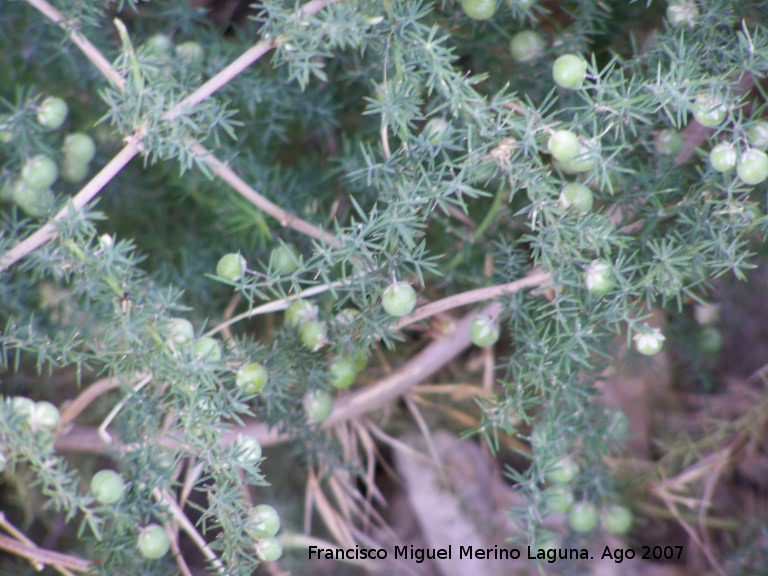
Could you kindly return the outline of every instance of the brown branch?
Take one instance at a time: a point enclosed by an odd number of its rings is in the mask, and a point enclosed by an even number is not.
[[[0,549],[15,555],[37,562],[54,566],[58,566],[81,572],[88,572],[91,568],[91,562],[77,557],[27,545],[5,535],[0,535]]]

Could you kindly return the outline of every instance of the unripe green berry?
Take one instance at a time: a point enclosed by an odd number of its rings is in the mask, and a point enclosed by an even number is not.
[[[264,538],[257,542],[256,547],[256,553],[260,560],[266,562],[272,562],[278,560],[282,555],[283,551],[283,547],[280,541],[276,538],[272,537],[273,538]]]
[[[67,134],[62,149],[65,157],[71,159],[87,164],[92,161],[96,153],[96,146],[94,140],[90,135],[79,132]]]
[[[168,36],[161,34],[156,34],[149,38],[143,45],[148,52],[157,56],[168,56],[173,48],[173,42]]]
[[[316,351],[323,347],[327,341],[327,328],[325,324],[316,320],[311,320],[301,325],[299,329],[299,334],[302,344],[311,351]]]
[[[556,484],[566,485],[571,483],[577,476],[580,470],[578,465],[571,457],[567,456],[557,461],[553,465],[549,466],[545,473],[547,480]]]
[[[201,337],[195,341],[193,348],[196,358],[209,362],[216,362],[220,360],[222,356],[222,352],[221,347],[217,340],[211,337]]]
[[[719,329],[713,326],[706,326],[699,330],[696,335],[696,345],[699,351],[704,355],[710,356],[719,353],[723,344],[723,337]]]
[[[400,281],[391,284],[382,292],[382,305],[385,311],[392,316],[399,317],[409,314],[415,307],[417,299],[417,295],[414,289],[409,283]]]
[[[45,128],[52,130],[57,129],[63,125],[68,115],[69,111],[67,103],[63,99],[55,97],[49,97],[42,102],[39,107],[37,113],[37,119],[39,124]]]
[[[168,328],[169,338],[168,340],[169,344],[182,344],[194,341],[194,329],[191,322],[183,318],[176,317],[169,320]]]
[[[255,463],[261,459],[262,455],[262,448],[257,438],[249,435],[245,435],[239,434],[236,440],[236,445],[239,453],[237,460],[242,464],[250,464]]]
[[[317,306],[310,302],[305,300],[296,300],[288,307],[285,313],[284,322],[285,326],[291,328],[296,328],[309,321],[317,319],[318,311]]]
[[[193,64],[202,62],[205,56],[205,52],[202,46],[198,43],[194,41],[187,41],[176,46],[175,50],[178,57],[188,64]]]
[[[354,382],[357,376],[357,369],[355,360],[349,357],[342,356],[338,356],[330,363],[328,374],[329,382],[334,388],[341,389],[350,387]]]
[[[526,30],[516,33],[510,42],[510,51],[513,58],[519,62],[529,62],[540,58],[543,54],[546,45],[544,39],[537,32],[530,30]]]
[[[92,477],[90,485],[91,491],[98,502],[102,504],[112,504],[120,500],[124,491],[125,484],[120,474],[112,470],[104,470],[98,472]]]
[[[39,155],[32,158],[26,162],[22,170],[21,179],[27,188],[37,191],[45,190],[49,188],[56,182],[59,173],[56,163],[49,157],[43,155]]]
[[[228,253],[220,258],[216,267],[216,275],[231,282],[236,282],[242,277],[246,269],[247,265],[246,261],[240,253]]]
[[[597,526],[599,522],[599,516],[596,506],[590,502],[579,502],[572,506],[569,515],[569,523],[573,531],[581,534],[585,534],[594,530]]]
[[[572,208],[580,214],[585,214],[589,212],[593,204],[593,195],[591,190],[585,185],[578,183],[568,183],[561,191],[559,198],[560,205],[564,208]]]
[[[461,0],[462,7],[466,15],[475,20],[488,20],[495,14],[497,7],[497,0]]]
[[[45,189],[37,190],[29,187],[20,180],[14,186],[12,191],[14,203],[25,212],[33,217],[39,218],[45,216],[54,203],[54,196],[50,189]]]
[[[301,263],[298,255],[294,249],[289,245],[282,245],[282,244],[272,250],[270,257],[270,264],[272,269],[283,275],[289,275],[296,271]]]
[[[713,169],[719,172],[728,172],[732,170],[736,167],[737,155],[735,147],[729,143],[720,143],[713,147],[709,155],[711,166],[712,164]]]
[[[654,355],[662,349],[665,338],[660,329],[656,328],[645,327],[643,330],[635,334],[633,338],[635,342],[636,351],[644,355]]]
[[[309,392],[304,396],[303,404],[309,420],[315,423],[320,423],[327,419],[333,410],[334,402],[333,397],[328,393],[324,391]]]
[[[498,341],[500,334],[500,326],[496,320],[484,315],[478,315],[473,320],[470,326],[470,339],[476,346],[483,347],[491,346]]]
[[[697,95],[692,107],[694,116],[697,121],[704,126],[714,128],[719,126],[725,119],[728,112],[728,108],[717,96],[709,94],[703,93]]]
[[[272,506],[266,504],[262,504],[254,507],[251,512],[247,526],[247,531],[250,536],[255,539],[268,538],[272,537],[279,531],[280,525],[280,518],[276,509]]]
[[[740,179],[747,184],[752,185],[756,185],[764,181],[768,178],[768,155],[763,151],[752,148],[743,153],[739,161],[737,168],[737,173]]]
[[[558,161],[566,161],[571,159],[580,153],[580,143],[578,137],[574,132],[567,130],[556,130],[550,137],[547,144],[549,153]]]
[[[602,295],[608,292],[614,285],[613,273],[611,263],[605,260],[596,259],[589,264],[585,272],[584,279],[587,290],[591,293],[597,295]]]
[[[768,149],[768,122],[764,121],[757,121],[748,131],[748,138],[750,146],[763,150]]]
[[[617,535],[622,535],[626,534],[630,531],[633,521],[633,513],[627,508],[620,505],[610,505],[603,509],[600,515],[600,521],[602,529],[608,534]]]
[[[552,74],[556,83],[562,87],[572,89],[581,85],[586,76],[587,62],[577,54],[565,54],[556,59],[553,65]]]
[[[667,6],[666,14],[668,21],[674,26],[679,26],[686,25],[693,28],[697,16],[700,14],[697,6],[695,0],[674,0]]]
[[[422,131],[422,133],[430,143],[436,146],[449,136],[451,132],[451,126],[444,118],[431,118],[425,125]]]
[[[59,423],[60,419],[60,414],[58,408],[50,402],[45,401],[41,401],[34,404],[30,418],[30,423],[33,429],[51,431],[55,430]]]
[[[89,173],[89,167],[88,163],[84,163],[77,160],[65,157],[60,167],[60,173],[63,180],[72,183],[78,183],[83,181]]]
[[[26,418],[28,422],[31,418],[35,403],[34,401],[27,397],[21,396],[14,396],[10,402],[15,413]]]
[[[264,387],[268,380],[268,374],[266,369],[262,364],[254,362],[250,362],[242,365],[237,374],[236,381],[237,386],[244,389],[248,394],[254,394],[258,392]]]
[[[564,485],[554,484],[547,489],[544,493],[545,503],[547,507],[551,512],[558,513],[568,513],[574,502],[574,497],[572,491]]]
[[[164,556],[170,549],[170,539],[167,533],[163,527],[156,524],[150,524],[140,531],[137,543],[137,546],[142,556],[147,559],[158,559]]]
[[[661,155],[676,156],[682,151],[684,143],[682,136],[676,130],[664,129],[657,134],[654,141],[656,149]]]

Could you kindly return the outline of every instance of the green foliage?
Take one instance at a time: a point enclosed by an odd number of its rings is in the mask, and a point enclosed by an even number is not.
[[[473,431],[499,449],[501,436],[525,441],[532,465],[508,471],[529,504],[511,512],[525,529],[520,539],[539,542],[547,481],[567,484],[567,504],[575,532],[591,532],[605,503],[615,503],[622,486],[605,462],[622,449],[627,434],[600,402],[597,383],[617,354],[617,347],[653,330],[648,323],[654,309],[663,309],[671,320],[685,314],[686,305],[710,299],[713,280],[728,276],[744,279],[767,230],[764,174],[768,169],[758,136],[765,122],[765,94],[759,83],[768,67],[764,4],[725,0],[696,1],[697,12],[675,24],[665,20],[663,6],[578,0],[560,6],[475,1],[311,1],[298,13],[296,2],[264,0],[250,9],[249,18],[224,26],[184,1],[100,3],[63,1],[54,4],[67,18],[61,27],[23,1],[5,4],[0,12],[0,364],[3,395],[46,398],[61,408],[64,421],[57,430],[38,430],[8,400],[0,402],[0,448],[8,461],[6,475],[29,469],[37,497],[69,522],[80,522],[78,553],[96,561],[94,574],[167,574],[174,573],[173,554],[146,560],[135,553],[141,527],[180,521],[214,573],[253,574],[261,559],[278,558],[284,546],[269,530],[261,540],[252,538],[252,506],[242,495],[270,480],[261,471],[262,458],[245,458],[234,439],[243,427],[273,439],[291,437],[311,465],[360,472],[322,428],[374,412],[385,402],[377,400],[358,412],[344,412],[378,383],[363,361],[374,348],[397,365],[415,357],[414,335],[403,331],[418,294],[421,302],[453,299],[426,317],[493,299],[493,338],[474,339],[480,346],[496,345],[496,316],[505,337],[499,343],[493,394],[478,401]],[[88,436],[85,452],[107,454],[125,481],[125,492],[114,505],[99,505],[86,488],[95,464],[71,456],[68,425]],[[60,167],[75,153],[71,149],[74,133],[87,145],[85,175],[34,179],[29,166],[43,158]],[[708,150],[723,142],[757,165],[709,169]],[[37,123],[39,104],[60,97],[69,107],[69,117],[58,122]],[[81,414],[65,407],[81,392],[62,380],[68,372],[78,387],[105,386]],[[535,57],[510,53],[510,40],[522,31],[537,31]],[[552,64],[566,53],[577,64],[576,77],[553,80]],[[20,185],[48,190],[55,195],[32,205],[21,198]],[[494,291],[529,275],[546,272],[534,286]],[[388,286],[408,287],[407,301],[392,308]],[[195,334],[179,336],[179,317],[190,321]],[[172,42],[168,49],[150,40],[160,33]],[[435,325],[419,341],[443,337]],[[250,65],[230,69],[244,52]],[[49,380],[47,389],[22,382]],[[309,315],[294,314],[309,303]]]

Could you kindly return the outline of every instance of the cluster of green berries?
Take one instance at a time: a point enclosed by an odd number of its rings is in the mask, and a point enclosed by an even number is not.
[[[67,134],[62,145],[62,160],[60,166],[48,156],[42,154],[31,157],[25,163],[18,178],[14,180],[6,182],[0,193],[0,199],[12,201],[30,216],[40,217],[45,215],[54,202],[52,187],[59,177],[69,182],[76,183],[82,181],[88,173],[89,165],[96,153],[95,141],[88,135],[81,132]],[[39,124],[47,130],[57,130],[63,126],[68,116],[69,111],[67,103],[62,98],[50,97],[42,101],[38,107],[36,116]]]
[[[570,527],[573,531],[583,534],[591,532],[600,524],[604,532],[615,535],[622,535],[628,533],[633,523],[633,516],[631,511],[626,507],[614,504],[608,505],[599,510],[596,505],[588,501],[575,502],[575,498],[569,486],[576,478],[580,471],[578,464],[571,457],[566,456],[554,463],[545,473],[546,478],[551,484],[544,493],[545,505],[549,511],[555,513],[568,514]]]
[[[60,420],[60,414],[58,408],[50,402],[44,401],[40,401],[36,402],[29,398],[22,396],[16,396],[9,400],[15,413],[26,418],[26,422],[33,431],[40,431],[48,433],[55,431],[59,424]]]

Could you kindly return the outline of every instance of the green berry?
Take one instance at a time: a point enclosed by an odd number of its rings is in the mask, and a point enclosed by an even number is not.
[[[92,137],[87,134],[86,133],[72,133],[66,136],[62,149],[65,157],[69,159],[78,161],[81,163],[87,164],[92,161],[96,153],[96,146]]]
[[[233,282],[240,280],[246,270],[247,264],[245,260],[240,253],[228,253],[220,258],[216,267],[216,275],[228,281]]]
[[[239,434],[236,440],[236,445],[238,453],[237,460],[242,464],[253,464],[261,460],[262,454],[262,448],[257,438],[249,435],[245,435]]]
[[[268,538],[273,537],[279,530],[281,522],[279,514],[273,506],[265,504],[261,504],[252,509],[247,527],[247,531],[250,536],[255,539]]]
[[[478,315],[473,320],[470,326],[470,339],[476,346],[483,347],[491,346],[498,341],[500,334],[500,327],[497,321],[490,317],[483,315]]]
[[[368,364],[368,356],[364,350],[357,350],[351,353],[351,357],[354,363],[357,374],[358,373],[365,369]]]
[[[285,313],[284,321],[285,327],[295,328],[309,321],[317,318],[318,312],[317,306],[308,301],[302,300],[295,300],[288,308]]]
[[[250,362],[242,365],[237,374],[236,381],[237,386],[244,389],[246,393],[253,394],[257,393],[264,387],[268,380],[268,373],[266,369],[262,364],[254,362]]]
[[[45,128],[52,130],[57,129],[63,125],[69,113],[68,105],[63,99],[55,97],[49,97],[42,102],[39,107],[37,113],[37,119],[39,124]]]
[[[356,362],[353,358],[342,356],[338,356],[331,362],[328,373],[329,377],[329,382],[334,388],[341,389],[350,387],[356,379],[358,370],[357,369]]]
[[[167,533],[163,527],[156,524],[150,524],[140,531],[137,543],[137,547],[144,558],[153,560],[163,557],[170,549],[170,539]]]
[[[578,137],[574,132],[567,130],[558,130],[551,135],[548,141],[548,150],[552,157],[559,161],[566,161],[571,159],[580,153],[580,143]]]
[[[261,561],[270,562],[278,560],[282,555],[283,551],[283,547],[280,541],[275,538],[264,538],[256,543],[256,554]]]
[[[578,154],[571,158],[560,162],[565,172],[576,173],[586,172],[592,170],[596,166],[596,162],[589,149],[584,146],[580,146]]]
[[[723,337],[719,329],[713,326],[706,326],[698,331],[696,335],[696,345],[701,354],[709,356],[719,353],[723,344]]]
[[[560,205],[564,208],[572,208],[581,214],[585,214],[589,212],[593,204],[593,195],[591,190],[585,185],[578,183],[568,183],[561,191],[559,198]]]
[[[50,189],[44,189],[38,190],[31,188],[20,181],[14,185],[12,192],[14,203],[25,212],[31,216],[37,218],[45,216],[54,204],[54,196]]]
[[[175,50],[177,55],[180,59],[188,64],[193,64],[202,62],[205,56],[205,52],[203,48],[199,43],[192,41],[187,41],[176,46]]]
[[[59,423],[60,419],[60,414],[58,408],[50,402],[44,401],[34,403],[30,419],[30,424],[34,429],[50,431],[55,430]]]
[[[694,116],[697,121],[704,126],[714,128],[719,126],[725,119],[729,109],[725,105],[717,96],[702,93],[697,95],[692,107]]]
[[[301,325],[299,329],[299,334],[302,344],[311,351],[316,351],[323,347],[327,341],[327,329],[325,324],[316,320],[311,320]]]
[[[666,14],[668,21],[674,26],[679,26],[686,25],[693,28],[697,16],[700,14],[697,6],[695,0],[674,0],[667,6]]]
[[[38,155],[28,160],[23,167],[21,175],[21,179],[24,185],[28,188],[37,191],[45,190],[51,187],[55,183],[58,178],[58,169],[56,163],[49,157],[42,155]]]
[[[574,54],[565,54],[556,59],[553,65],[552,72],[555,82],[562,87],[572,89],[581,85],[586,76],[587,63],[581,56]]]
[[[510,51],[513,58],[519,62],[529,62],[540,58],[543,54],[546,45],[544,39],[537,32],[530,30],[526,30],[517,33],[512,38],[510,42]]]
[[[444,118],[431,118],[425,125],[422,131],[422,135],[432,144],[435,146],[439,144],[449,136],[451,132],[451,126]]]
[[[147,52],[157,56],[168,56],[173,48],[173,42],[169,37],[162,34],[156,34],[148,39],[143,45]]]
[[[461,0],[462,7],[466,15],[475,20],[488,20],[493,16],[497,8],[497,0]]]
[[[757,121],[748,131],[748,139],[751,146],[763,150],[768,149],[768,122],[764,121]]]
[[[409,314],[415,307],[417,299],[417,294],[411,285],[406,282],[396,282],[391,284],[383,291],[381,299],[384,310],[389,314],[396,317],[400,317]]]
[[[294,249],[289,245],[282,244],[272,250],[270,257],[270,267],[282,275],[289,275],[296,271],[300,264],[300,258]]]
[[[327,419],[332,412],[334,403],[333,398],[329,393],[323,391],[309,392],[304,398],[303,405],[309,420],[315,423],[320,423]]]
[[[607,533],[614,535],[623,535],[628,533],[631,528],[633,521],[633,513],[627,508],[620,505],[610,505],[602,510],[600,517],[601,528]]]
[[[679,132],[669,129],[664,129],[657,134],[654,141],[656,149],[661,155],[676,156],[682,151],[684,143],[683,139]]]
[[[554,484],[547,489],[544,493],[545,505],[552,513],[568,513],[574,502],[574,497],[572,491],[565,486],[557,484]]]
[[[14,412],[19,415],[25,417],[29,421],[31,420],[32,414],[36,403],[28,397],[20,396],[14,396],[11,402]]]
[[[589,264],[585,272],[584,279],[587,290],[591,293],[599,296],[608,292],[614,285],[613,273],[611,263],[605,260],[596,259]]]
[[[124,491],[125,484],[120,474],[112,470],[101,470],[92,477],[90,485],[91,491],[98,502],[102,504],[112,504],[120,500]]]
[[[202,359],[208,362],[216,362],[220,360],[222,355],[221,345],[213,337],[201,337],[195,341],[193,348],[195,355],[198,359]]]
[[[739,161],[737,168],[737,173],[740,179],[747,184],[754,185],[761,183],[768,178],[768,155],[763,151],[752,148],[743,153]]]
[[[580,470],[578,465],[571,457],[567,456],[562,458],[549,467],[548,468],[545,473],[546,478],[552,483],[564,485],[570,484],[578,475]]]
[[[634,335],[635,347],[639,353],[650,356],[656,354],[662,349],[665,338],[664,336],[658,328],[645,327],[643,330]]]
[[[732,170],[736,167],[737,159],[737,155],[735,147],[729,143],[720,143],[713,147],[709,155],[711,166],[712,164],[713,169],[719,172],[728,172]]]
[[[583,534],[589,533],[595,529],[599,522],[599,516],[597,508],[590,502],[579,502],[572,506],[569,515],[569,523],[572,530],[578,533]]]
[[[89,167],[88,163],[84,163],[74,159],[67,158],[65,157],[60,167],[60,174],[63,180],[72,183],[78,183],[83,181],[89,173]]]
[[[192,342],[194,338],[194,328],[190,321],[178,317],[169,319],[168,329],[169,337],[168,341],[170,344],[182,344]]]

